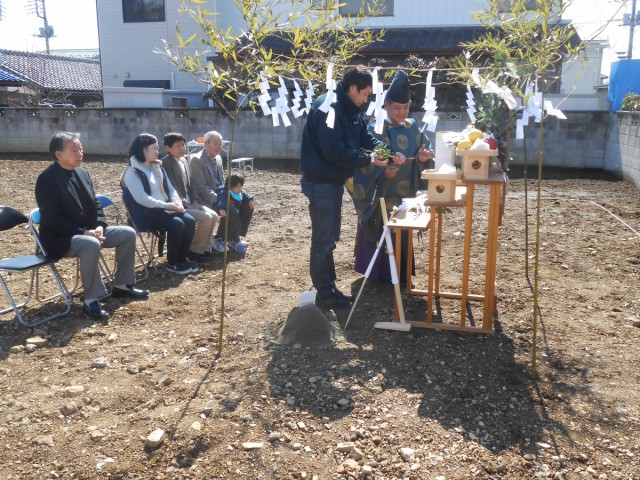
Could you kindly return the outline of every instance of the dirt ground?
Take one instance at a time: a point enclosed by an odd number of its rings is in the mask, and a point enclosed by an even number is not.
[[[373,329],[373,322],[392,318],[393,287],[369,281],[347,331],[342,330],[349,311],[325,312],[339,333],[333,347],[304,344],[279,345],[276,333],[297,306],[300,293],[310,288],[307,265],[311,230],[297,172],[260,170],[248,176],[245,188],[257,197],[247,257],[229,254],[223,350],[217,356],[222,259],[218,255],[197,274],[181,278],[158,268],[142,285],[152,291],[149,301],[107,300],[105,306],[113,315],[107,325],[83,317],[78,296],[70,315],[32,330],[23,327],[8,313],[0,321],[0,479],[426,479],[640,479],[640,193],[629,183],[574,173],[544,180],[542,192],[537,380],[531,376],[533,299],[524,266],[529,255],[529,277],[533,280],[533,247],[525,248],[524,180],[513,178],[508,189],[497,262],[498,310],[495,335],[416,329],[407,333]],[[48,162],[5,155],[0,164],[0,203],[28,211],[36,206],[32,191],[38,174]],[[459,289],[464,210],[454,209],[444,217],[443,288]],[[339,287],[357,293],[363,278],[352,270],[355,221],[353,205],[345,194],[342,239],[336,251]],[[476,190],[471,288],[481,289],[484,276],[482,251],[488,192]],[[85,159],[98,193],[115,191],[125,160]],[[1,242],[2,257],[33,249],[23,229]],[[403,297],[407,319],[425,318],[425,297]],[[427,242],[416,244],[416,286],[425,285]],[[529,181],[529,238],[535,239],[535,182]],[[459,301],[441,301],[443,321],[457,322]],[[163,442],[155,448],[144,445],[154,430],[164,429]],[[26,277],[10,276],[10,283],[17,292],[26,292]],[[73,261],[60,262],[69,284]],[[43,337],[46,345],[26,346],[32,337]],[[482,308],[476,303],[469,308],[477,320]]]

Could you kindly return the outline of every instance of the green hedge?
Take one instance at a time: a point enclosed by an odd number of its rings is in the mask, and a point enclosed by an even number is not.
[[[631,111],[636,112],[640,111],[640,94],[628,93],[624,98],[622,102],[621,110],[626,111]]]

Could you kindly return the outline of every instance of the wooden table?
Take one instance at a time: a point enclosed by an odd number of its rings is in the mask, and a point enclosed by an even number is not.
[[[501,191],[506,182],[506,175],[494,164],[486,180],[462,180],[457,183],[455,201],[444,204],[432,204],[427,201],[428,213],[424,213],[413,218],[395,218],[389,222],[389,226],[396,229],[396,245],[400,245],[401,230],[410,230],[406,282],[406,292],[410,294],[426,296],[428,300],[426,322],[412,321],[413,327],[432,328],[482,333],[494,333],[493,321],[496,308],[496,290],[495,285],[498,242],[498,228],[501,222]],[[443,214],[438,212],[438,207],[457,208],[465,208],[465,224],[461,288],[459,292],[440,291],[440,261],[442,253],[442,240]],[[474,205],[474,194],[476,186],[489,186],[489,198],[484,291],[480,293],[471,293],[469,287]],[[428,286],[426,290],[414,289],[412,285],[412,254],[413,250],[412,235],[413,230],[429,230]],[[435,301],[440,298],[460,299],[461,305],[460,320],[456,323],[434,322],[433,315]],[[483,301],[482,325],[469,324],[467,316],[467,301]],[[399,269],[400,259],[400,248],[396,248],[396,264]]]

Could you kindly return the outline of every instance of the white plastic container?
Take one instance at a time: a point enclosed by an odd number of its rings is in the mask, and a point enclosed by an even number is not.
[[[446,164],[454,165],[454,153],[455,145],[453,141],[449,141],[449,138],[455,135],[460,135],[455,132],[446,131],[436,132],[435,151],[435,170],[439,169],[441,165]]]
[[[301,308],[307,306],[316,304],[315,303],[316,291],[314,290],[309,290],[301,293],[299,299],[299,307]]]

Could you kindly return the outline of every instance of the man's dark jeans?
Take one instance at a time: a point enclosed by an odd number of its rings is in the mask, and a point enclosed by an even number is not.
[[[309,211],[312,227],[312,233],[310,257],[310,273],[313,285],[316,289],[319,297],[325,297],[331,295],[334,291],[336,278],[333,251],[340,236],[341,222],[341,211],[344,188],[342,184],[319,183],[307,180],[303,177],[301,181],[302,192],[309,200]]]

